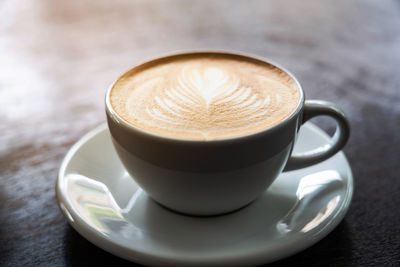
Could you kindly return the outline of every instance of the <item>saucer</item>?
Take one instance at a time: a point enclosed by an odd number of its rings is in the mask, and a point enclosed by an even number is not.
[[[56,183],[56,190],[58,203],[62,212],[72,227],[93,244],[119,257],[146,265],[164,265],[217,266],[257,265],[274,261],[294,254],[311,246],[323,238],[335,228],[343,218],[350,205],[353,192],[353,179],[350,166],[342,151],[325,161],[308,168],[282,173],[267,190],[255,201],[243,209],[226,215],[211,217],[193,217],[175,213],[164,208],[148,197],[129,175],[120,162],[112,145],[107,125],[103,124],[87,134],[72,147],[63,160]],[[307,123],[301,128],[294,152],[302,152],[326,144],[330,138],[321,130],[311,123]]]

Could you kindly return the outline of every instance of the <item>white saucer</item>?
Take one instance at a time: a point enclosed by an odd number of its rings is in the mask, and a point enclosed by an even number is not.
[[[94,244],[111,253],[126,259],[146,265],[219,265],[256,265],[273,261],[286,257],[309,247],[324,237],[335,228],[342,219],[349,207],[353,192],[353,180],[350,166],[342,151],[326,161],[308,168],[281,174],[262,196],[250,205],[236,212],[226,215],[214,217],[191,217],[172,212],[160,206],[147,196],[127,173],[121,164],[112,145],[107,127],[104,123],[86,135],[71,148],[62,163],[56,185],[58,203],[63,213],[71,225],[83,236]],[[302,127],[295,150],[299,152],[328,143],[327,135],[309,122]]]

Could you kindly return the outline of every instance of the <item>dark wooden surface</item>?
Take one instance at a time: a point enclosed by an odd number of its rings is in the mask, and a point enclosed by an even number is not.
[[[106,1],[2,0],[0,4],[0,262],[1,266],[30,266],[127,265],[131,264],[92,245],[71,228],[61,214],[56,204],[54,188],[57,171],[65,153],[83,134],[104,121],[103,96],[109,84],[126,69],[144,59],[180,49],[213,48],[239,50],[271,58],[291,70],[303,84],[308,99],[315,98],[337,102],[347,113],[352,126],[351,139],[344,150],[353,168],[356,189],[350,210],[341,224],[323,240],[307,250],[273,265],[332,266],[400,266],[400,155],[400,1],[210,1],[136,1],[128,0]],[[317,120],[318,124],[331,131],[331,121]]]

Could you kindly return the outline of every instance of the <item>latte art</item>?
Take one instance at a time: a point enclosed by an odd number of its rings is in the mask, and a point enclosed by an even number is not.
[[[167,89],[156,96],[152,104],[146,107],[147,114],[154,119],[155,126],[162,124],[171,124],[183,128],[191,121],[191,129],[197,131],[207,138],[208,134],[213,131],[216,125],[219,128],[225,128],[240,127],[248,125],[249,121],[257,118],[261,118],[269,110],[265,107],[270,104],[272,98],[268,95],[263,97],[247,87],[241,87],[239,78],[223,70],[215,67],[207,67],[203,69],[188,67],[184,67],[178,77],[176,86],[170,89]],[[135,117],[135,111],[131,110],[130,115]],[[127,110],[131,106],[128,101]],[[132,100],[137,97],[132,94]],[[279,100],[279,95],[274,96]],[[218,111],[223,108],[223,112]]]
[[[253,63],[221,58],[204,57],[179,60],[153,66],[133,74],[115,85],[112,91],[111,102],[115,110],[128,122],[141,129],[170,137],[211,140],[243,135],[262,130],[277,123],[286,117],[294,110],[298,103],[298,91],[294,86],[289,78],[278,69]]]

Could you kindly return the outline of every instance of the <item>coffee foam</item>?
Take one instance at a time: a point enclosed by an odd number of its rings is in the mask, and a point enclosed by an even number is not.
[[[222,139],[251,134],[275,125],[290,115],[298,105],[300,96],[298,88],[291,78],[281,70],[266,63],[239,57],[238,56],[204,55],[175,57],[146,64],[133,69],[120,78],[112,87],[110,100],[113,108],[125,121],[142,130],[169,137],[202,140]]]

